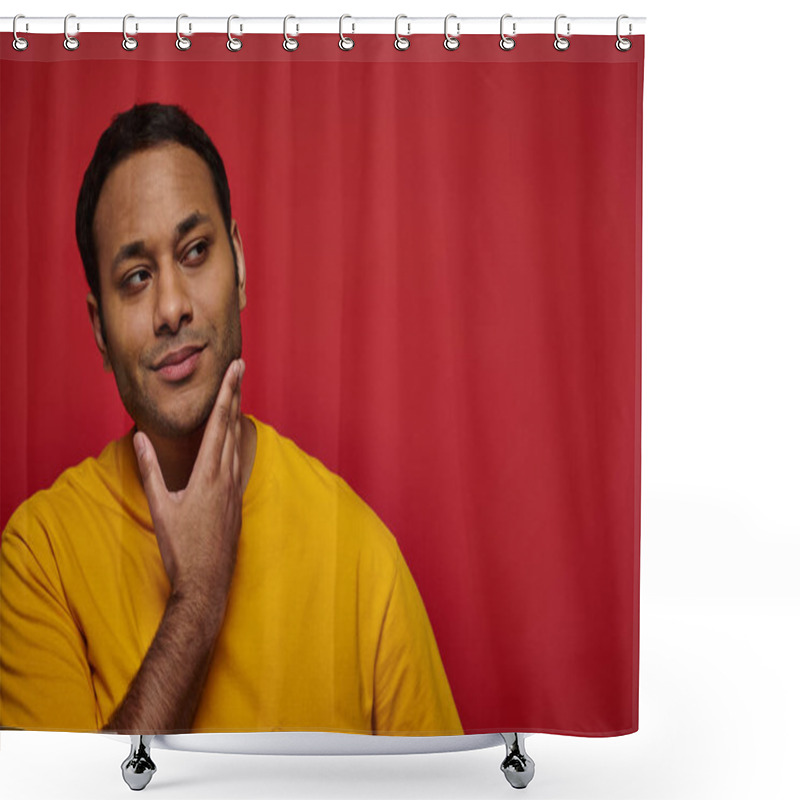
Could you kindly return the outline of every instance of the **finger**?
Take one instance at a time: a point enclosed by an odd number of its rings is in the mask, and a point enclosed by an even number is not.
[[[241,390],[240,389],[240,382],[237,380],[237,386],[234,392],[229,419],[229,425],[224,442],[221,456],[220,467],[222,474],[233,474],[233,465],[236,448],[235,435],[236,437],[236,421],[239,414]]]
[[[134,434],[133,441],[137,462],[148,504],[153,518],[157,516],[164,497],[168,494],[163,478],[155,451],[148,437],[142,432],[138,431]]]
[[[238,359],[231,362],[227,369],[222,381],[215,403],[207,422],[196,463],[196,467],[214,472],[219,468],[222,450],[229,427],[231,412],[231,406],[240,368],[240,363]]]
[[[238,407],[234,419],[234,438],[233,461],[233,478],[241,496],[242,492],[242,380],[240,376],[239,381],[239,388],[237,402]]]
[[[242,474],[243,466],[242,431],[242,413],[241,409],[242,397],[242,384],[246,366],[244,360],[241,361],[241,372],[239,378],[239,412],[236,417],[236,451],[235,478],[237,482],[239,497],[242,498],[244,490]]]

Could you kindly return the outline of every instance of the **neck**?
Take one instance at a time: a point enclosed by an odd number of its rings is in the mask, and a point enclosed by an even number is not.
[[[185,489],[190,479],[205,432],[205,424],[192,433],[180,438],[164,437],[139,427],[149,438],[154,448],[167,491],[175,492]],[[240,457],[242,468],[242,489],[246,488],[254,461],[256,448],[256,430],[253,422],[242,415],[242,437]]]
[[[165,485],[170,492],[175,492],[183,489],[188,485],[204,433],[205,424],[201,428],[186,436],[178,438],[166,437],[141,429],[146,433],[154,448]]]

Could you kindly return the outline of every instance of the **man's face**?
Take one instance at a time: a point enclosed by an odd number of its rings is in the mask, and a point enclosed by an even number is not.
[[[90,293],[88,301],[97,344],[103,354],[105,367],[113,370],[123,404],[141,431],[178,438],[197,430],[209,416],[228,364],[241,355],[240,311],[244,306],[244,261],[238,229],[232,223],[232,235],[242,281],[238,289],[234,260],[209,168],[195,151],[172,142],[134,154],[115,166],[102,187],[93,226],[98,258],[105,338],[101,334],[96,300]]]

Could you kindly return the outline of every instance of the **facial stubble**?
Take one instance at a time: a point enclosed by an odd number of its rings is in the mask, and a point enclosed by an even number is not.
[[[236,285],[234,286],[226,325],[221,334],[212,327],[205,331],[192,330],[193,337],[182,342],[179,333],[170,349],[196,343],[200,339],[206,343],[207,355],[215,355],[214,373],[208,393],[200,399],[200,405],[183,412],[170,413],[161,408],[142,383],[130,378],[107,339],[107,349],[122,403],[139,430],[148,431],[161,437],[177,439],[191,435],[204,426],[211,413],[228,367],[233,360],[242,356],[241,322],[239,314]],[[145,376],[154,375],[151,366],[140,360],[137,365],[138,374]],[[180,387],[176,387],[171,391],[180,391]],[[188,380],[197,380],[196,375]]]

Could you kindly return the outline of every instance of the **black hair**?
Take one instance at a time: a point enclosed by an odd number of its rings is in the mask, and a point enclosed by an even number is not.
[[[230,232],[231,224],[230,191],[223,162],[215,146],[204,130],[180,106],[149,103],[134,106],[127,111],[116,114],[108,128],[100,136],[93,156],[85,172],[77,202],[75,228],[77,241],[88,285],[97,301],[103,338],[105,334],[101,303],[100,284],[96,245],[93,232],[94,217],[102,188],[111,170],[128,156],[163,143],[173,142],[194,150],[207,164],[212,175],[215,191],[236,266],[236,256]]]

